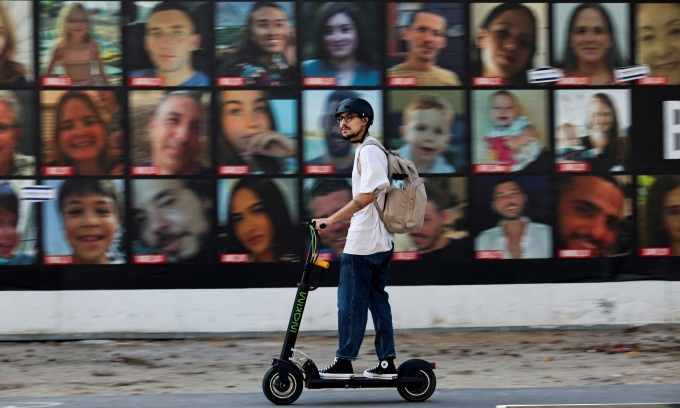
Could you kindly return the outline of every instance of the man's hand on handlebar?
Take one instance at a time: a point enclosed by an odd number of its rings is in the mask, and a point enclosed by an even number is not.
[[[322,234],[324,229],[328,227],[334,223],[332,222],[331,222],[329,218],[321,218],[319,219],[312,219],[312,222],[315,227],[315,228],[319,234]]]

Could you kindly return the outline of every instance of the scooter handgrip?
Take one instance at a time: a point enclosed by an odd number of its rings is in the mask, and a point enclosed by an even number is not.
[[[314,262],[314,265],[327,269],[329,268],[330,264],[328,261],[325,261],[320,259],[316,259]]]

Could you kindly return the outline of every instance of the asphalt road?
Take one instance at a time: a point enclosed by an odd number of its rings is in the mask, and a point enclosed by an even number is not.
[[[653,385],[616,385],[577,387],[507,388],[483,389],[444,389],[436,391],[422,407],[494,408],[499,405],[565,404],[658,403],[677,403],[680,408],[680,384],[655,384]],[[43,398],[0,399],[0,408],[165,408],[274,407],[261,393],[225,393],[223,394],[164,394],[117,396],[86,396]],[[407,406],[408,402],[404,401],[395,390],[305,390],[294,406],[335,407],[378,407]]]

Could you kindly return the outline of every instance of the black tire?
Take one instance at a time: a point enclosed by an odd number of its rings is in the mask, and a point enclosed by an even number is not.
[[[287,388],[282,388],[279,373],[277,367],[273,367],[268,370],[263,379],[262,385],[264,393],[268,400],[277,405],[285,405],[290,404],[296,401],[302,393],[304,384],[302,375],[297,368],[294,368],[288,375],[289,384]]]
[[[436,378],[432,370],[416,369],[418,370],[412,370],[407,373],[407,377],[416,377],[423,380],[423,385],[416,387],[399,386],[397,389],[401,397],[410,402],[421,402],[426,400],[434,393],[436,386]]]

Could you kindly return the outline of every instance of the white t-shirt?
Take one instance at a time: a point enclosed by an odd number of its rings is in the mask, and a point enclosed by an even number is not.
[[[356,255],[368,255],[391,250],[394,239],[394,234],[387,231],[384,226],[374,205],[369,204],[353,215],[344,249],[344,253]],[[389,185],[389,178],[387,172],[387,158],[385,153],[377,146],[370,145],[366,146],[365,142],[370,139],[376,140],[369,135],[362,144],[358,146],[355,152],[355,157],[352,175],[352,193],[353,197],[360,193],[371,193],[375,190],[377,201],[381,206],[384,202],[385,191]],[[357,156],[361,161],[361,176],[357,167]]]

